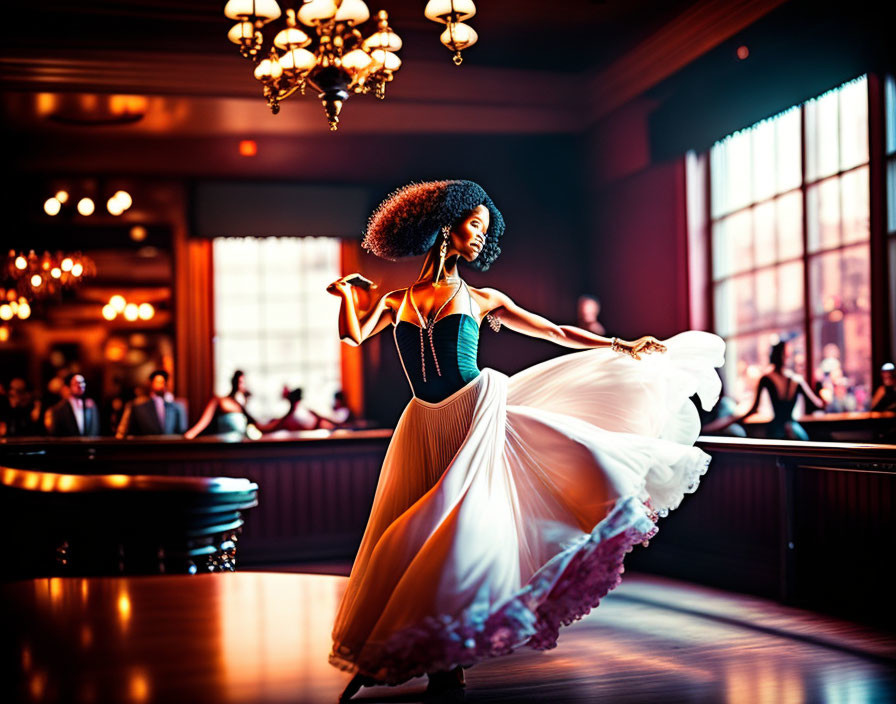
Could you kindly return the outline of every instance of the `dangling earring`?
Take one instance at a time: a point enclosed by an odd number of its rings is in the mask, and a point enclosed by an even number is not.
[[[436,282],[438,282],[444,268],[445,262],[447,255],[448,241],[450,229],[447,225],[442,228],[442,234],[443,236],[440,248],[440,263],[436,278]]]

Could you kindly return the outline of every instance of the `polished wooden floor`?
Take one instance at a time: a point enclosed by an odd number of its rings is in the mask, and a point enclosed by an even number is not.
[[[251,572],[217,575],[128,578],[53,578],[0,585],[5,645],[14,647],[12,687],[3,687],[19,701],[130,702],[333,702],[350,677],[327,664],[330,626],[346,580],[325,565],[315,574]],[[363,689],[355,699],[370,702],[444,701],[537,703],[588,702],[724,702],[735,704],[859,703],[896,701],[896,636],[762,600],[644,575],[626,574],[625,579],[589,616],[562,631],[559,647],[545,653],[525,649],[467,670],[467,691],[458,695],[424,696],[425,678],[396,687]]]

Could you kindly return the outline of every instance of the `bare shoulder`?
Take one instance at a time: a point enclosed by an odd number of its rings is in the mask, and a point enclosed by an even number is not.
[[[385,307],[395,310],[398,308],[404,296],[407,289],[405,288],[401,288],[390,291],[383,295],[381,299],[385,305]]]
[[[476,288],[469,286],[469,291],[481,308],[490,310],[507,304],[512,302],[509,296],[497,289],[488,287],[484,288]]]

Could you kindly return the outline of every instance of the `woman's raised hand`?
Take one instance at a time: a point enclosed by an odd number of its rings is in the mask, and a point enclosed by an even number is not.
[[[644,336],[633,342],[624,343],[621,345],[622,351],[630,355],[633,359],[641,360],[640,353],[651,353],[655,351],[661,352],[665,352],[667,348],[656,338],[652,336]]]
[[[340,291],[345,289],[346,287],[355,286],[369,290],[377,287],[374,283],[359,273],[352,273],[338,279],[329,285],[326,290],[333,295],[340,295]]]

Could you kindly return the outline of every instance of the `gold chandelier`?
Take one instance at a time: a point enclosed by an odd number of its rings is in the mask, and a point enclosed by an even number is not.
[[[396,53],[402,46],[402,40],[389,26],[387,13],[381,9],[377,15],[377,30],[365,39],[359,27],[370,18],[370,12],[364,0],[306,0],[297,11],[286,9],[286,26],[277,33],[269,50],[265,53],[262,29],[283,14],[276,0],[228,0],[224,10],[225,16],[237,22],[228,33],[228,38],[240,47],[240,53],[255,63],[254,76],[262,83],[264,96],[274,115],[279,112],[280,102],[298,91],[303,95],[307,86],[315,90],[324,107],[330,130],[337,130],[342,106],[352,93],[361,94],[373,93],[378,99],[384,99],[386,86],[403,63]],[[459,65],[462,59],[460,52],[477,41],[476,31],[462,22],[475,14],[474,0],[429,0],[424,11],[426,18],[447,25],[440,39],[454,54],[454,62]],[[299,24],[313,30],[317,41],[302,29]]]
[[[95,275],[96,269],[93,260],[79,252],[70,254],[44,252],[41,256],[32,250],[27,254],[10,250],[7,256],[3,274],[6,279],[11,282],[10,289],[15,289],[19,296],[29,300],[51,296],[57,293],[62,289],[71,287],[82,282],[85,277]]]

